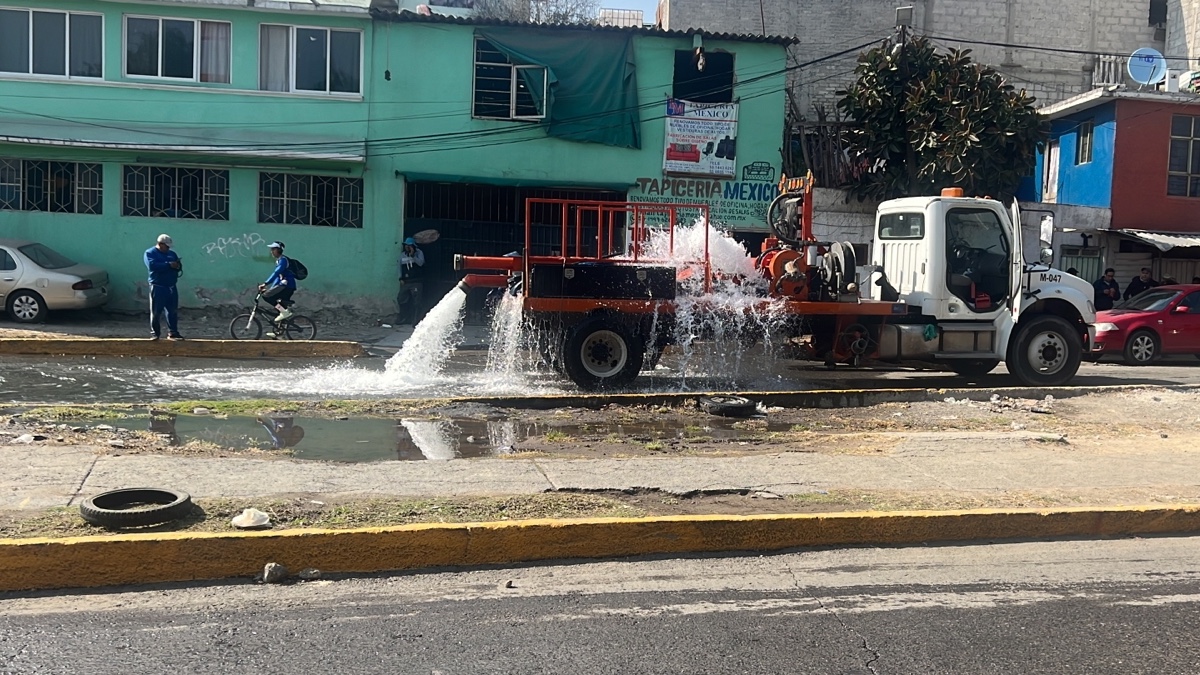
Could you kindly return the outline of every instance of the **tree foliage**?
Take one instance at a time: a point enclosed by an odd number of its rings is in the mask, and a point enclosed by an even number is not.
[[[839,109],[858,124],[849,131],[852,160],[870,168],[860,173],[850,188],[861,200],[935,194],[943,187],[959,186],[969,195],[989,195],[999,198],[1012,197],[1022,177],[1030,174],[1035,165],[1037,150],[1048,138],[1048,125],[1042,122],[1033,106],[1034,98],[1008,84],[996,70],[972,61],[967,50],[938,53],[925,38],[915,38],[904,44],[890,41],[859,56],[856,83],[840,93]]]
[[[551,24],[591,24],[596,22],[600,4],[598,0],[474,0],[474,16],[480,18]]]

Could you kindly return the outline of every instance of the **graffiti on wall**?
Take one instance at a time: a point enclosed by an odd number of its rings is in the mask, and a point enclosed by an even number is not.
[[[227,258],[240,257],[253,257],[255,249],[262,246],[266,243],[259,233],[246,233],[239,236],[229,238],[223,237],[217,239],[202,246],[204,253],[211,257],[223,257]]]

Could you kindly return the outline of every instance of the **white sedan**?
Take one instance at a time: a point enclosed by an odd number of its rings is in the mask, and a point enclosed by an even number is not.
[[[109,274],[103,268],[77,263],[41,243],[24,240],[0,239],[0,299],[9,316],[15,321],[25,323],[44,320],[49,310],[94,308],[105,304],[108,299]]]

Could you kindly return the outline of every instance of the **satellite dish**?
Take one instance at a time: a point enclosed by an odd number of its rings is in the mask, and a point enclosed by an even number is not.
[[[1133,80],[1142,85],[1154,85],[1163,81],[1167,74],[1167,63],[1165,58],[1158,50],[1151,48],[1139,48],[1129,58],[1127,64],[1128,73]]]

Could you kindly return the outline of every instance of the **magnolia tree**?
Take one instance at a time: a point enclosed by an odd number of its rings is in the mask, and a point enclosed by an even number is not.
[[[1012,197],[1022,177],[1032,174],[1038,149],[1048,136],[1048,127],[1033,108],[1034,98],[1006,83],[997,71],[972,61],[968,50],[939,53],[924,39],[918,37],[904,43],[890,41],[861,55],[856,70],[857,80],[848,90],[839,92],[838,108],[858,125],[848,131],[852,158],[864,170],[855,172],[854,182],[848,186],[859,199],[879,199],[934,194],[943,187],[961,186],[968,195]]]

